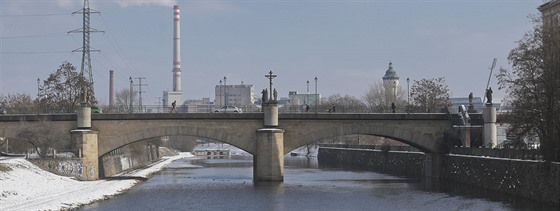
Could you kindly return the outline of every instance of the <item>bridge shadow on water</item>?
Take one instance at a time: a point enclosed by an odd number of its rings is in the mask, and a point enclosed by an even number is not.
[[[109,177],[105,177],[104,180],[136,180],[145,181],[149,179],[147,177],[131,176],[111,176]]]

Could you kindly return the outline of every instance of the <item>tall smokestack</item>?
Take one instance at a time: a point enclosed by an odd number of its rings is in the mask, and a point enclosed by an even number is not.
[[[114,84],[114,71],[112,70],[110,70],[110,74],[109,91],[109,108],[112,109],[114,108],[115,95]]]
[[[181,72],[180,65],[181,67],[180,60],[180,12],[179,5],[174,5],[174,27],[173,48],[173,91],[176,92],[181,91]]]

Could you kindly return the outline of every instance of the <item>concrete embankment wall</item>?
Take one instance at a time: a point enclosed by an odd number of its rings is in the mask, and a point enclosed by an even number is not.
[[[42,169],[58,175],[66,176],[70,177],[74,177],[78,179],[88,179],[86,178],[81,178],[84,176],[83,172],[86,172],[85,176],[92,176],[87,172],[91,172],[93,167],[83,165],[82,159],[78,158],[45,158],[41,159],[30,159],[29,161],[37,166]],[[92,171],[95,172],[95,170]]]
[[[160,147],[160,149],[152,148],[144,153],[136,156],[114,155],[108,155],[102,157],[103,164],[102,165],[105,177],[111,176],[124,171],[145,166],[154,162],[165,156],[171,156],[178,155],[177,152],[167,148]],[[44,158],[42,159],[31,159],[30,162],[45,170],[58,175],[73,177],[80,179],[86,179],[88,178],[81,178],[85,176],[90,176],[90,171],[92,175],[96,171],[92,171],[93,166],[84,166],[81,158]],[[87,174],[82,174],[84,172]]]
[[[103,177],[109,177],[122,172],[138,168],[144,167],[160,159],[161,157],[168,156],[178,155],[178,153],[174,151],[167,148],[159,147],[148,147],[144,153],[128,155],[124,154],[106,155],[102,157]]]
[[[441,178],[448,181],[456,182],[504,193],[540,201],[560,207],[560,163],[547,163],[535,161],[529,161],[482,157],[454,155],[444,155]],[[424,154],[420,153],[394,152],[383,152],[375,150],[332,148],[321,147],[318,156],[319,164],[329,163],[329,165],[349,167],[414,176],[421,176],[424,168]]]
[[[532,161],[483,157],[452,155],[446,155],[444,158],[442,176],[445,180],[472,185],[500,192],[523,197],[555,205],[560,209],[560,163],[546,163],[538,161]]]
[[[417,152],[383,152],[375,150],[365,149],[332,148],[320,147],[318,155],[319,164],[322,166],[327,164],[331,167],[345,167],[356,168],[381,172],[387,172],[410,176],[421,176],[423,170],[424,154]]]

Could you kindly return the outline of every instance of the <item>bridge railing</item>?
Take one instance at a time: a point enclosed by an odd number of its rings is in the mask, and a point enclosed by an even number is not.
[[[542,160],[543,158],[540,150],[536,149],[527,150],[525,149],[508,149],[486,148],[479,148],[457,147],[452,147],[450,153],[451,154],[479,156],[492,157],[513,159],[530,160]]]
[[[523,149],[506,149],[478,148],[458,147],[454,147],[450,149],[450,154],[464,155],[486,157],[506,158],[510,159],[531,160],[542,160],[543,158],[540,150],[536,149],[529,150]],[[392,151],[401,151],[418,152],[419,150],[411,146],[398,146],[376,145],[366,145],[344,144],[319,144],[320,147],[346,148],[359,149],[383,150]]]
[[[308,110],[304,105],[279,105],[278,109],[280,113],[356,113],[392,113],[392,110],[388,108],[374,108],[362,106],[348,106],[336,105],[334,109],[332,105],[310,105]],[[148,105],[138,106],[136,105],[131,107],[127,106],[118,106],[110,109],[108,106],[99,106],[103,113],[170,113],[173,108],[159,105]],[[56,114],[69,113],[59,109],[51,108],[42,108],[40,109],[34,106],[26,106],[28,107],[6,108],[8,114]],[[210,104],[203,104],[201,105],[185,105],[177,106],[174,112],[183,113],[213,113],[221,107]],[[260,105],[252,105],[248,106],[237,106],[244,113],[260,113],[262,110]],[[404,108],[396,108],[394,113],[427,113],[424,111]],[[440,110],[431,113],[440,113]]]
[[[344,148],[357,149],[368,149],[372,150],[393,151],[401,151],[416,152],[420,152],[420,150],[411,146],[402,146],[382,145],[367,145],[347,144],[319,144],[320,147]]]

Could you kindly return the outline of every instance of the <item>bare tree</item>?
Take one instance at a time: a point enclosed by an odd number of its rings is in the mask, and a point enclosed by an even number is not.
[[[508,132],[520,139],[528,135],[533,132],[537,133],[540,140],[544,159],[548,161],[560,160],[560,50],[560,27],[543,27],[543,18],[533,17],[534,29],[527,33],[517,42],[518,46],[511,51],[508,57],[509,62],[512,64],[512,71],[510,72],[502,68],[497,76],[500,89],[505,89],[510,99],[511,106],[509,118],[506,119],[511,125]]]
[[[332,109],[331,105],[335,105],[336,109],[336,112],[365,112],[366,108],[366,106],[364,102],[363,102],[359,99],[353,96],[348,95],[342,96],[340,94],[336,94],[330,96],[322,101],[321,104],[324,105],[329,106],[329,109]]]
[[[116,95],[116,107],[117,113],[128,113],[134,111],[133,104],[138,104],[137,93],[132,93],[130,89],[121,89],[123,90],[117,92]]]
[[[387,106],[394,102],[387,102],[388,97],[384,95],[386,95],[385,88],[381,81],[377,81],[370,85],[370,86],[363,97],[363,101],[364,101],[367,107],[369,112],[377,112],[382,113],[391,111],[391,108]],[[407,94],[404,89],[400,85],[397,89],[397,94],[396,99],[394,103],[397,108],[406,108],[407,104],[406,98]]]
[[[51,73],[47,79],[43,81],[41,97],[39,103],[40,107],[44,109],[43,112],[52,113],[50,112],[59,113],[70,113],[75,112],[77,106],[83,101],[82,92],[83,89],[88,83],[82,75],[76,71],[76,68],[70,63],[65,61],[54,73]],[[97,104],[96,98],[92,95],[87,97],[89,98],[88,102],[92,104]]]
[[[49,121],[41,121],[40,126],[32,128],[27,127],[19,133],[18,132],[17,137],[24,140],[31,145],[41,158],[46,157],[49,150],[56,149],[58,150],[63,149],[69,149],[70,145],[69,136],[65,137],[54,131],[52,124],[49,124]]]
[[[444,77],[439,78],[414,80],[411,90],[410,94],[413,101],[414,105],[420,107],[423,112],[433,112],[437,111],[442,108],[451,106],[451,103],[449,97],[449,90]]]
[[[163,146],[174,149],[184,152],[191,152],[197,144],[197,140],[203,138],[191,136],[169,136],[167,141],[161,143],[161,146]]]
[[[4,108],[5,109],[10,113],[15,114],[26,114],[33,113],[37,112],[36,102],[30,95],[26,94],[9,94],[6,96],[0,96],[0,107]]]

